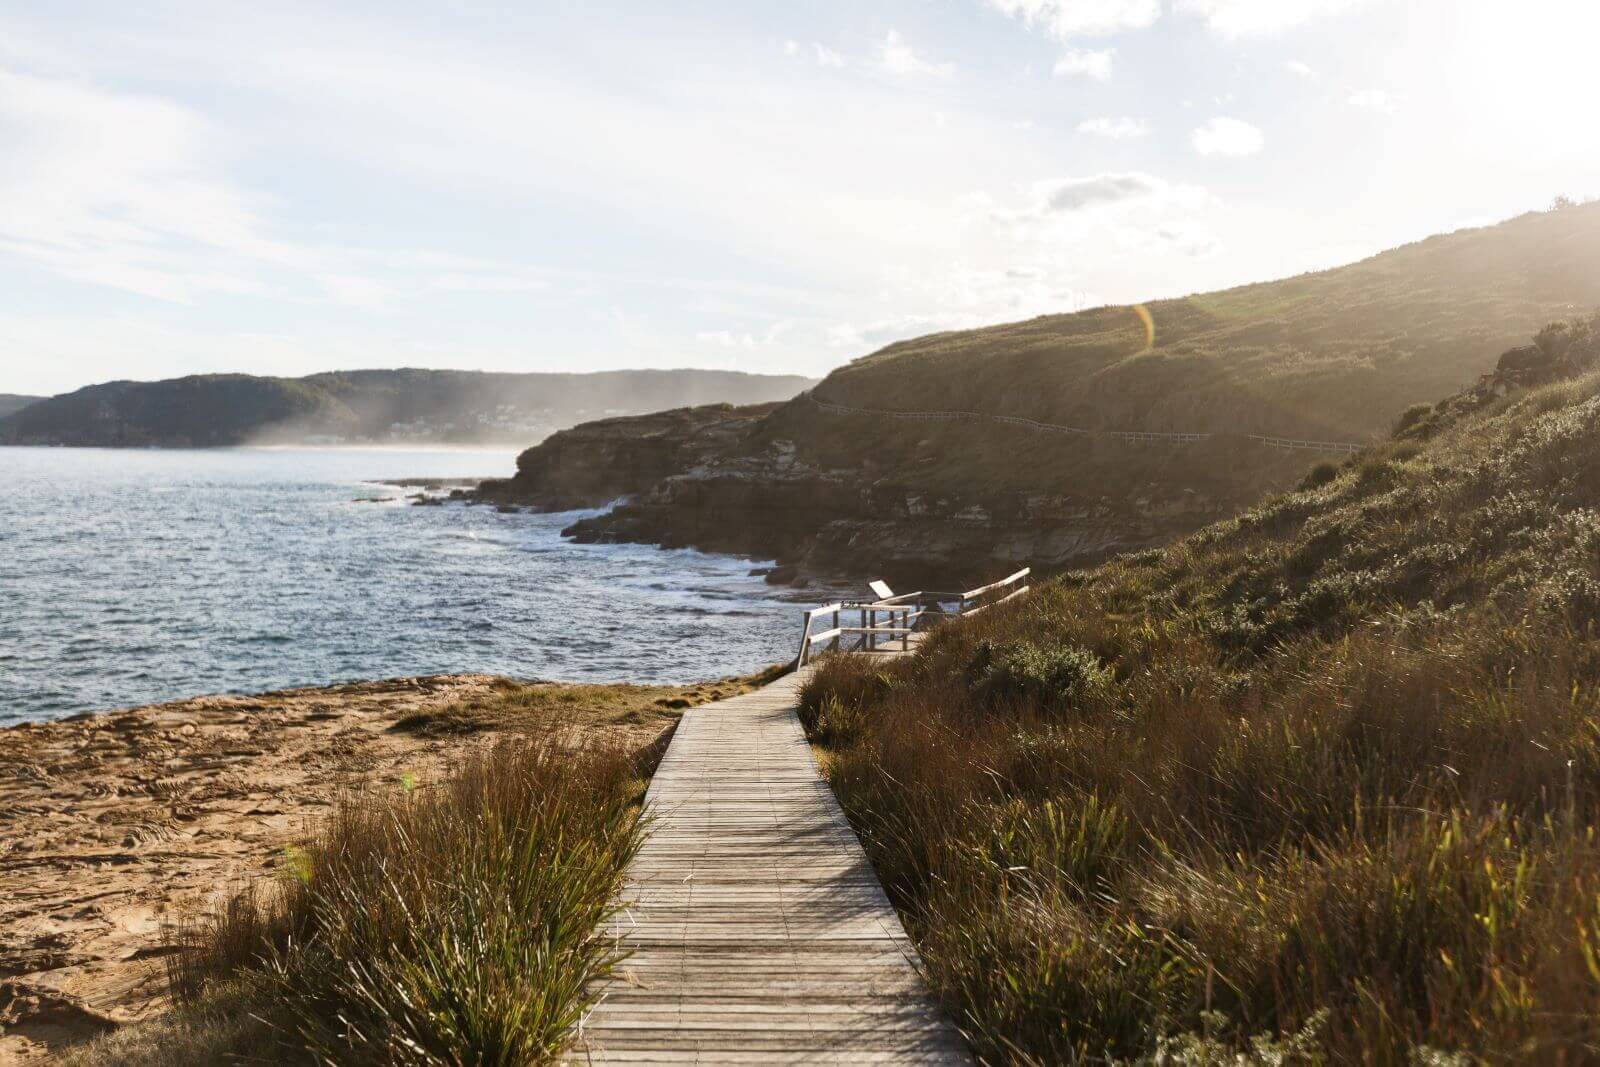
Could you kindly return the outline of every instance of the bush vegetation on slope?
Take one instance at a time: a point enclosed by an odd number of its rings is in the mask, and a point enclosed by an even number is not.
[[[991,1060],[1215,1059],[1228,1053],[1394,1063],[1466,1053],[1496,1061],[1578,1062],[1600,1058],[1600,458],[1600,374],[1501,395],[1481,390],[1408,414],[1395,438],[1340,467],[1313,471],[1303,487],[1169,547],[1066,576],[981,617],[934,631],[917,655],[888,665],[848,656],[828,660],[804,691],[803,715],[814,737],[831,747],[828,774],[921,947],[934,987]],[[1600,356],[1600,321],[1542,333],[1540,345],[1575,367]]]
[[[1154,331],[1129,307],[1106,307],[972,330],[954,331],[899,342],[833,372],[815,391],[827,401],[865,408],[976,410],[1099,429],[1276,433],[1301,438],[1360,440],[1382,433],[1405,406],[1454,393],[1491,368],[1498,354],[1539,325],[1600,302],[1600,202],[1518,217],[1496,225],[1434,236],[1346,266],[1146,305]]]
[[[1152,333],[1133,307],[1108,307],[902,341],[833,371],[814,391],[821,400],[866,409],[973,411],[1091,429],[1213,433],[1211,441],[1179,445],[1052,437],[990,422],[916,423],[822,412],[804,397],[782,407],[750,440],[752,450],[780,440],[796,444],[800,460],[825,468],[856,468],[926,490],[971,496],[1006,491],[1071,495],[1087,501],[1198,490],[1226,505],[1226,515],[1292,483],[1313,457],[1249,444],[1238,435],[1252,433],[1313,440],[1362,442],[1382,435],[1406,406],[1454,393],[1492,369],[1497,355],[1540,324],[1600,302],[1600,202],[1526,215],[1492,226],[1439,235],[1340,268],[1148,304]]]

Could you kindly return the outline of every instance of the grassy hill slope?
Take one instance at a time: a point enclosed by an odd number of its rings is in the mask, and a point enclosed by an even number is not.
[[[1146,325],[1131,308],[1105,308],[976,330],[934,335],[890,346],[833,373],[816,391],[819,397],[850,406],[907,409],[965,408],[1100,429],[1269,433],[1316,439],[1364,439],[1384,431],[1405,406],[1449,394],[1490,369],[1497,355],[1544,323],[1600,304],[1600,202],[1557,211],[1528,214],[1498,225],[1437,236],[1332,270],[1147,305],[1154,327],[1154,346],[1146,350]]]
[[[849,407],[898,410],[969,410],[1100,430],[1269,434],[1316,440],[1364,441],[1384,432],[1407,406],[1453,393],[1490,369],[1497,355],[1545,323],[1600,306],[1600,203],[1518,217],[1499,225],[1438,236],[1333,270],[1147,305],[1155,344],[1147,349],[1146,324],[1131,307],[1106,308],[900,342],[833,372],[813,392],[819,399]],[[1256,445],[1234,456],[1220,440],[1198,449],[1075,438],[1044,439],[991,423],[915,423],[821,412],[804,397],[775,413],[751,447],[788,439],[819,466],[857,466],[868,456],[873,470],[942,492],[974,488],[1098,495],[1104,487],[1155,484],[1160,495],[1201,487],[1241,504],[1275,487],[1316,457],[1284,458]]]
[[[985,1052],[1004,1060],[1021,1053],[1043,1062],[1166,1054],[1169,1062],[1220,1062],[1258,1036],[1281,1052],[1361,1062],[1589,1062],[1600,1050],[1600,583],[1600,373],[1534,388],[1471,392],[1408,414],[1397,436],[1343,465],[1315,470],[1302,487],[1168,547],[1068,575],[985,615],[937,630],[914,658],[890,665],[835,659],[806,688],[803,711],[813,738],[831,746],[830,777],[921,947],[935,986]],[[1573,368],[1600,364],[1600,318],[1541,338]]]

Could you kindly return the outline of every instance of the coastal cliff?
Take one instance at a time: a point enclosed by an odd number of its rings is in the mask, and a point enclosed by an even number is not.
[[[483,483],[469,500],[555,511],[617,503],[600,515],[580,518],[563,532],[584,543],[636,542],[741,554],[777,561],[775,582],[855,572],[865,560],[890,581],[925,585],[964,581],[1022,561],[1047,570],[1086,564],[1117,553],[1156,545],[1232,512],[1252,498],[1259,483],[1290,484],[1309,460],[1232,440],[1198,446],[1144,446],[1136,464],[1118,448],[1041,438],[1023,429],[1011,429],[1004,447],[1021,458],[1010,477],[995,477],[968,488],[928,470],[923,477],[896,451],[968,453],[984,444],[985,428],[964,426],[922,427],[903,440],[867,450],[856,462],[842,462],[773,434],[781,424],[776,406],[741,409],[697,409],[592,423],[556,435],[519,456],[517,477]],[[1096,480],[1087,469],[1110,464],[1139,475],[1130,481]],[[840,436],[849,440],[871,432],[873,419],[845,417]],[[1049,482],[1103,485],[1103,491],[1079,493],[1045,490]],[[1064,466],[1080,472],[1076,479],[1062,475]]]
[[[1113,554],[1159,545],[1297,483],[1312,467],[1343,462],[1348,450],[1388,432],[1406,409],[1468,387],[1543,324],[1600,304],[1600,203],[1525,215],[1498,225],[1437,236],[1333,270],[1145,305],[1104,308],[898,342],[837,369],[812,390],[770,407],[679,412],[585,424],[523,453],[515,478],[485,484],[477,500],[552,509],[620,504],[567,529],[577,540],[647,542],[745,554],[780,562],[775,579],[868,568],[895,584],[940,584],[1023,564],[1049,569],[1091,564]]]
[[[758,421],[779,407],[773,403],[736,407],[725,403],[676,409],[638,416],[607,418],[560,431],[519,455],[515,477],[482,482],[474,496],[492,503],[530,506],[550,512],[601,506],[619,498],[646,491],[669,476],[698,467],[738,444]]]

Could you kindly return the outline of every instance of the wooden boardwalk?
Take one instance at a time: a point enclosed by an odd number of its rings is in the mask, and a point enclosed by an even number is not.
[[[653,779],[646,801],[655,825],[629,872],[624,909],[614,926],[630,956],[583,1027],[573,1058],[576,1062],[765,1063],[972,1063],[961,1038],[927,996],[917,970],[914,949],[837,802],[817,769],[793,706],[802,674],[792,674],[759,691],[686,711]]]

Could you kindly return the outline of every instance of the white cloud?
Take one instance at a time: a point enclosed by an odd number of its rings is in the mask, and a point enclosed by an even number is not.
[[[845,64],[843,56],[838,52],[818,42],[813,42],[813,48],[815,59],[820,66],[834,68],[842,68]]]
[[[1176,9],[1202,16],[1213,31],[1232,37],[1275,32],[1289,28],[1317,18],[1338,14],[1357,6],[1366,0],[1177,0]]]
[[[360,275],[356,252],[293,243],[270,237],[253,199],[235,187],[226,174],[228,135],[189,109],[160,98],[108,91],[74,81],[0,71],[0,141],[8,145],[4,167],[0,167],[0,249],[31,261],[63,277],[175,303],[190,303],[206,293],[261,294],[272,290],[257,278],[263,268],[289,272],[296,284],[315,283],[322,298],[368,308],[385,299],[383,287]]]
[[[772,346],[794,330],[795,322],[788,320],[781,320],[771,324],[766,330],[759,334],[749,331],[740,331],[724,329],[700,331],[695,334],[695,340],[701,343],[727,348],[737,348],[749,350]]]
[[[1192,137],[1193,148],[1202,155],[1211,156],[1215,155],[1236,157],[1251,156],[1260,152],[1264,144],[1264,135],[1260,129],[1244,121],[1227,117],[1215,117],[1194,131]]]
[[[894,74],[905,76],[925,76],[941,78],[949,77],[955,69],[953,64],[930,62],[918,56],[896,31],[891,29],[887,34],[882,47],[882,63],[885,69]]]
[[[1290,60],[1285,63],[1286,69],[1299,77],[1307,79],[1311,79],[1316,77],[1316,72],[1307,64],[1298,60]]]
[[[1023,22],[1026,26],[1041,28],[1062,41],[1081,36],[1103,36],[1147,27],[1155,22],[1160,12],[1158,0],[988,0],[989,6]]]
[[[1317,192],[1245,160],[1238,202],[1224,216],[1153,176],[1111,181],[1081,155],[1120,131],[1119,115],[1150,122],[1149,139],[1104,142],[1111,149],[1186,136],[1214,114],[1266,121],[1253,94],[1340,84],[1332,103],[1354,120],[1348,94],[1382,84],[1409,110],[1424,106],[1421,90],[1374,80],[1301,82],[1282,65],[1293,55],[1327,66],[1322,50],[1294,38],[1264,55],[1266,83],[1239,83],[1239,103],[1212,103],[1238,76],[1235,48],[1201,48],[1189,81],[1196,106],[1176,125],[1131,100],[1069,108],[1062,138],[1062,90],[1100,89],[1098,82],[1038,84],[1064,49],[1104,49],[1112,83],[1132,77],[1143,17],[1110,19],[1131,42],[1087,33],[1097,23],[1073,3],[1074,22],[1039,21],[1069,4],[967,3],[1003,46],[969,62],[963,40],[938,33],[937,5],[917,4],[853,40],[809,11],[764,41],[765,63],[718,63],[748,43],[749,26],[662,24],[658,40],[614,40],[593,22],[564,23],[562,34],[427,23],[398,8],[378,15],[225,5],[204,28],[163,5],[125,15],[113,4],[94,20],[15,10],[0,19],[0,67],[42,73],[129,106],[11,123],[20,95],[0,84],[0,247],[10,310],[65,308],[61,318],[98,326],[67,359],[93,348],[107,360],[53,372],[61,387],[94,377],[207,369],[312,369],[380,363],[410,340],[434,345],[426,365],[583,369],[725,358],[748,368],[822,370],[840,354],[825,343],[832,323],[872,338],[1069,307],[1068,291],[1092,288],[1117,302],[1230,284],[1276,270],[1285,241],[1315,245],[1329,221],[1296,208]],[[960,64],[933,101],[877,65],[890,24],[898,46],[926,68]],[[173,335],[127,344],[105,311],[168,326]],[[62,351],[0,328],[21,363]],[[1146,91],[1176,104],[1171,70],[1143,70]],[[59,42],[62,62],[16,58],[14,44]],[[462,262],[401,262],[395,254],[417,241]],[[249,347],[233,340],[246,331],[293,333],[283,345]],[[801,325],[772,347],[759,346],[768,322],[791,317]],[[828,67],[817,42],[848,47],[844,78]],[[1208,230],[1227,236],[1227,254],[1200,265]],[[1173,15],[1172,29],[1212,36],[1199,14]],[[105,285],[191,302],[192,307],[129,298]],[[604,55],[606,64],[577,70],[562,60],[573,54]],[[589,317],[615,304],[629,310],[626,325]],[[1057,136],[1012,127],[1026,115]],[[983,208],[960,209],[964,194],[989,197]],[[1156,29],[1178,1],[1157,0]],[[1427,145],[1406,145],[1426,170]],[[1496,206],[1513,193],[1484,186]]]
[[[115,94],[67,81],[0,71],[0,140],[6,144],[5,166],[0,167],[0,245],[61,275],[165,300],[187,301],[215,270],[215,263],[202,265],[191,256],[180,259],[174,244],[250,234],[252,218],[232,190],[214,180],[203,157],[210,131],[197,116],[166,101],[149,97]]]
[[[1115,50],[1111,49],[1101,50],[1067,49],[1053,66],[1053,74],[1058,77],[1080,76],[1100,81],[1106,81],[1111,77]]]
[[[545,279],[510,275],[492,275],[457,273],[448,273],[435,278],[431,284],[434,289],[450,291],[511,292],[527,292],[548,288],[548,283]]]
[[[753,348],[756,342],[754,336],[748,333],[739,334],[728,330],[716,330],[714,331],[700,331],[695,334],[695,340],[702,343],[713,344],[725,347]]]
[[[1190,221],[1179,220],[1158,226],[1155,231],[1155,236],[1183,255],[1194,257],[1211,256],[1221,248],[1221,244],[1206,226]]]
[[[1119,117],[1097,117],[1081,121],[1076,128],[1078,132],[1113,140],[1126,140],[1142,138],[1149,134],[1149,126],[1143,121],[1132,117],[1123,116]]]
[[[1080,211],[1097,206],[1150,197],[1164,192],[1167,188],[1166,182],[1147,174],[1135,172],[1131,173],[1110,173],[1081,178],[1067,179],[1048,184],[1041,207],[1045,213],[1067,213]]]
[[[830,68],[841,68],[846,64],[842,54],[818,42],[811,42],[810,51],[816,63],[820,66]],[[791,57],[800,57],[807,49],[798,41],[790,38],[784,42],[783,47],[785,54]]]
[[[1064,43],[1080,38],[1112,35],[1125,31],[1146,28],[1155,22],[1161,12],[1158,0],[988,0],[989,6],[1033,28],[1040,29]],[[1084,77],[1103,82],[1111,77],[1115,50],[1068,47],[1054,65],[1053,74],[1058,77]]]
[[[1385,114],[1393,114],[1396,109],[1396,102],[1389,94],[1382,90],[1376,89],[1368,89],[1357,92],[1348,98],[1349,104],[1359,108]]]
[[[343,274],[320,274],[315,278],[336,302],[359,308],[374,309],[383,305],[394,294],[386,285],[363,276]]]
[[[1026,241],[1080,231],[1084,225],[1099,225],[1111,220],[1120,220],[1119,225],[1126,224],[1132,212],[1142,220],[1134,229],[1149,229],[1157,224],[1173,225],[1216,203],[1205,189],[1189,185],[1175,185],[1152,174],[1136,172],[1105,172],[1088,176],[1053,179],[1032,183],[1025,206],[1020,209],[999,208],[989,201],[988,218],[1002,226],[1014,238]]]

